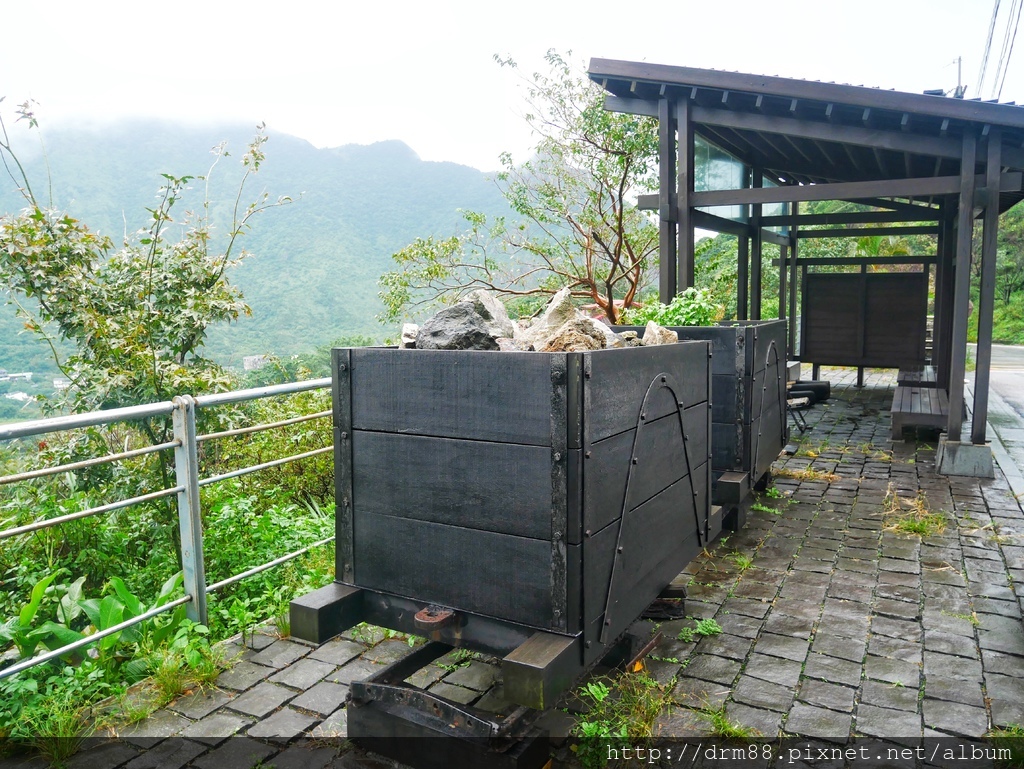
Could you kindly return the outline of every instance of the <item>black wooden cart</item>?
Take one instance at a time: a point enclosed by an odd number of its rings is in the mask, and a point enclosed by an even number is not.
[[[787,439],[786,402],[787,322],[783,320],[725,321],[713,326],[671,326],[681,341],[710,341],[713,358],[711,395],[712,407],[711,449],[712,457],[712,503],[723,508],[726,528],[741,527],[739,504],[749,495],[750,490],[763,484],[774,460],[779,456]],[[623,327],[618,330],[632,329],[642,333],[643,328]]]
[[[709,540],[711,358],[707,342],[574,353],[437,351],[372,348],[333,351],[337,582],[291,603],[291,625],[294,636],[319,643],[361,621],[500,656],[505,699],[533,709],[546,710],[589,666],[594,665]],[[421,711],[450,713],[449,704],[429,693],[409,690],[398,694]],[[380,688],[381,699],[395,700],[394,691]],[[360,709],[374,699],[361,690]]]

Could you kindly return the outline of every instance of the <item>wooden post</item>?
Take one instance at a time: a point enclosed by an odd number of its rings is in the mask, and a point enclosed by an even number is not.
[[[761,320],[762,297],[761,292],[761,271],[763,244],[761,224],[762,204],[754,204],[751,208],[750,222],[752,233],[752,239],[750,279],[751,284],[750,297],[750,318],[754,320]],[[752,188],[761,189],[763,185],[763,169],[759,166],[754,166],[752,170]]]
[[[966,129],[963,137],[957,222],[956,259],[950,363],[947,432],[947,442],[960,442],[962,433],[965,367],[969,301],[971,255],[973,227],[974,180],[977,146],[977,139],[971,130]]]
[[[933,362],[937,368],[937,385],[948,392],[949,382],[952,322],[954,273],[953,266],[955,247],[955,213],[950,206],[942,204],[943,209],[939,232],[936,271],[936,303],[933,330]]]
[[[689,100],[685,99],[677,103],[678,156],[677,209],[678,225],[677,232],[678,244],[677,249],[679,290],[694,286],[694,227],[692,219],[691,196],[694,190],[694,131],[691,116],[691,106]]]
[[[676,244],[677,213],[674,198],[674,186],[676,182],[676,155],[675,142],[676,124],[674,104],[663,97],[659,102],[659,253],[659,295],[661,303],[669,304],[678,291],[677,259]]]
[[[749,236],[741,234],[738,238],[737,293],[737,319],[744,320],[748,319],[749,251]]]
[[[789,246],[780,246],[779,273],[778,318],[783,319],[787,318],[787,305],[788,293],[787,278],[788,270],[789,250]]]
[[[799,245],[798,226],[794,223],[790,229],[791,244],[790,249],[790,269],[789,328],[788,347],[790,357],[795,357],[797,339],[796,335],[798,310],[797,299],[797,261]],[[799,202],[793,202],[790,213],[794,216],[799,216]]]
[[[977,352],[971,438],[973,444],[984,444],[986,440],[986,431],[990,374],[998,226],[999,222],[999,183],[1001,168],[1001,130],[993,127],[989,132],[986,162],[986,187],[981,261],[982,267],[979,294]]]

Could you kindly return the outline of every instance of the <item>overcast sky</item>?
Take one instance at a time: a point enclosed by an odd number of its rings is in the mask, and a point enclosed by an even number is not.
[[[542,67],[545,50],[570,51],[583,66],[593,56],[856,84],[916,92],[957,86],[957,57],[961,57],[968,98],[974,95],[994,0],[676,0],[672,2],[625,0],[516,0],[500,4],[483,0],[288,2],[100,0],[5,0],[0,33],[0,107],[9,120],[13,104],[34,98],[44,128],[70,120],[93,122],[136,114],[189,121],[238,120],[299,136],[320,147],[400,138],[426,160],[449,160],[491,171],[503,149],[522,157],[532,143],[521,118],[523,94],[518,75],[493,63],[493,54],[514,57],[525,74]],[[1024,102],[1024,50],[1014,51],[1000,100]],[[1009,2],[1003,2],[989,58],[986,99],[999,61]]]

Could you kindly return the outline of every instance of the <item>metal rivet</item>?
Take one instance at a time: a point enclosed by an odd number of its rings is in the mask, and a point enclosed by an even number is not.
[[[586,451],[585,454],[585,458],[591,458],[592,452],[590,451]]]
[[[623,548],[621,546],[617,548],[617,552],[621,554],[623,552]]]
[[[632,460],[632,464],[635,465],[639,464],[638,463],[638,459],[637,458],[633,458]]]

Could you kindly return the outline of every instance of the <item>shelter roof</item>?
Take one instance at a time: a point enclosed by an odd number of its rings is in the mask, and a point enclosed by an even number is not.
[[[998,127],[1003,135],[1002,167],[1013,170],[1024,170],[1024,106],[953,98],[931,94],[916,94],[867,87],[715,70],[596,58],[590,62],[589,77],[609,92],[608,107],[620,111],[656,115],[659,98],[689,102],[695,132],[780,183],[853,182],[953,176],[958,174],[964,133],[971,130],[982,138]],[[1019,190],[1003,190],[1000,208],[1004,210],[1024,197]],[[979,168],[985,157],[979,152]]]

